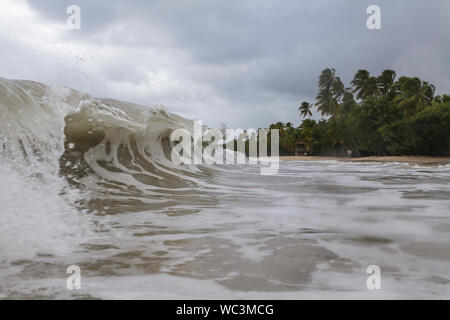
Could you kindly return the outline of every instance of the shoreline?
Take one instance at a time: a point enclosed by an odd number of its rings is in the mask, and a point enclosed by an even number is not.
[[[450,157],[442,157],[420,156],[378,156],[356,157],[352,158],[342,157],[320,156],[280,156],[279,159],[285,161],[311,161],[330,160],[352,162],[393,162],[406,163],[426,165],[445,165],[450,164]]]

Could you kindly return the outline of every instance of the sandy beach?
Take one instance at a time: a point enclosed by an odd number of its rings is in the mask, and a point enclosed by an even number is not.
[[[339,157],[315,156],[280,156],[280,160],[293,161],[298,160],[306,161],[329,160],[343,161],[360,162],[391,162],[408,163],[426,165],[443,165],[450,164],[450,157],[440,157],[418,156],[380,156],[358,157],[351,158]]]

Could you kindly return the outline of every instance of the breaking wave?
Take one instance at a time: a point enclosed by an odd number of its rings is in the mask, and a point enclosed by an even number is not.
[[[152,108],[110,99],[98,99],[71,89],[47,86],[33,81],[0,79],[0,159],[2,223],[0,227],[2,257],[11,257],[16,252],[35,254],[52,254],[65,247],[61,240],[70,236],[77,237],[84,233],[87,219],[79,216],[87,212],[105,213],[132,212],[162,207],[172,200],[193,199],[198,195],[199,189],[213,189],[207,181],[211,176],[211,169],[189,166],[175,167],[170,160],[171,143],[169,138],[172,131],[178,128],[193,129],[193,122],[171,113],[162,108]],[[20,243],[24,248],[16,248]]]
[[[0,298],[46,297],[51,298],[80,298],[80,294],[65,289],[66,267],[76,263],[83,271],[83,297],[127,298],[132,297],[225,297],[243,298],[257,293],[262,297],[302,297],[350,295],[354,297],[437,298],[449,296],[448,286],[450,221],[449,216],[449,166],[430,167],[394,163],[319,161],[283,161],[276,176],[261,175],[258,166],[221,165],[174,166],[170,160],[171,149],[170,134],[176,128],[193,129],[193,122],[159,108],[151,108],[109,99],[97,99],[71,89],[52,87],[30,81],[0,80]],[[375,264],[382,268],[385,290],[366,290],[366,267]]]

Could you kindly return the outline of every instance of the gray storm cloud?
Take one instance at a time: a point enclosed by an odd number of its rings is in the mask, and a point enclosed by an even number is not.
[[[2,30],[13,30],[0,32],[0,43],[4,53],[0,65],[2,76],[12,78],[26,78],[60,84],[84,91],[96,96],[106,96],[148,105],[163,104],[170,110],[192,118],[200,119],[213,126],[223,123],[231,127],[261,127],[277,121],[299,122],[297,107],[301,100],[314,100],[319,72],[326,67],[334,67],[347,84],[357,69],[364,68],[376,74],[387,68],[395,69],[398,74],[416,75],[435,84],[440,92],[450,92],[450,16],[450,4],[447,0],[424,1],[368,1],[360,0],[338,1],[329,0],[309,1],[162,1],[77,1],[82,13],[82,26],[80,30],[65,30],[66,9],[73,1],[40,1],[14,2],[6,0],[4,6],[16,13],[1,23]],[[366,8],[371,4],[378,4],[381,9],[382,29],[370,31],[366,27]],[[2,10],[1,15],[11,15],[12,11]]]

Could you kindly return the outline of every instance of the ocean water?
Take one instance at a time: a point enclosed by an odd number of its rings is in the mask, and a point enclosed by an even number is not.
[[[0,79],[0,299],[94,299],[187,299],[191,298],[244,299],[374,298],[379,299],[417,298],[450,299],[450,166],[423,166],[395,163],[360,163],[329,161],[281,161],[278,175],[262,176],[258,165],[219,165],[175,166],[168,159],[171,148],[169,135],[176,128],[192,129],[193,122],[161,109],[149,108],[110,99],[95,99],[86,94],[65,88],[49,87],[35,82]],[[81,274],[81,290],[69,290],[66,286],[67,268],[72,265],[80,266]],[[380,267],[381,289],[369,290],[367,268],[373,265]]]

